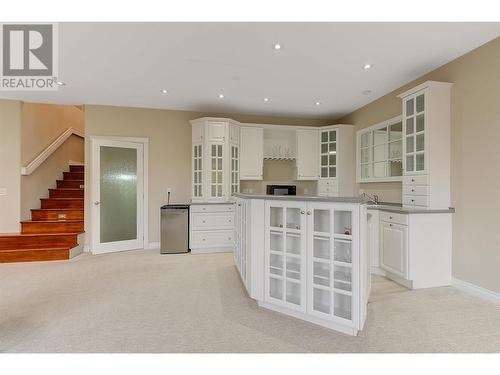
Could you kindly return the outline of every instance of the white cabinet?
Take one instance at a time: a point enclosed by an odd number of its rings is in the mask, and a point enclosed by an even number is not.
[[[222,119],[203,118],[191,121],[192,127],[192,202],[221,202],[228,201],[231,195],[239,191],[239,124],[230,119]]]
[[[353,196],[354,194],[354,139],[353,125],[335,125],[326,127],[320,128],[319,135],[319,152],[318,195],[323,196]]]
[[[296,180],[318,180],[318,130],[315,129],[311,130],[296,130]]]
[[[229,252],[233,251],[235,238],[234,235],[234,204],[192,204],[190,210],[190,249],[193,254],[219,252]]]
[[[409,288],[415,289],[450,285],[451,281],[451,213],[428,213],[408,214],[380,211],[379,217],[380,221],[379,247],[380,259],[380,266],[386,273],[387,277]]]
[[[448,208],[450,204],[450,95],[451,83],[428,81],[399,95],[403,103],[403,205],[408,206],[413,206],[431,208]]]
[[[368,296],[360,290],[362,279],[365,284],[367,277],[362,278],[360,271],[360,264],[367,264],[366,256],[361,250],[360,237],[360,224],[361,210],[359,204],[268,200],[265,204],[265,264],[264,271],[265,285],[264,300],[268,307],[272,306],[283,312],[295,311],[301,314],[296,316],[349,333],[356,332],[363,326],[364,312],[360,307],[367,301],[360,301]],[[366,209],[363,218],[366,220]]]
[[[391,272],[408,280],[408,252],[407,237],[408,227],[404,225],[388,222],[381,222],[380,228],[381,228],[380,242],[381,252],[381,265],[383,269]]]
[[[306,237],[307,233],[306,222],[306,202],[291,202],[269,201],[265,205],[266,212],[265,225],[266,229],[265,248],[265,301],[304,312],[306,311]]]
[[[258,127],[241,127],[240,130],[241,137],[240,152],[241,157],[240,160],[240,180],[262,180],[263,176],[263,129]]]

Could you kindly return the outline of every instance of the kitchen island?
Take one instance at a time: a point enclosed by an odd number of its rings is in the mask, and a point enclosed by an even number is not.
[[[235,261],[242,280],[251,298],[255,299],[260,306],[351,335],[356,335],[363,327],[366,316],[366,307],[370,289],[370,271],[366,240],[367,210],[365,201],[360,198],[336,197],[280,196],[235,194]]]

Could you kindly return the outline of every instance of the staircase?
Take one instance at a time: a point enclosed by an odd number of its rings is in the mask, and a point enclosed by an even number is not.
[[[84,166],[71,165],[68,172],[63,172],[63,180],[57,180],[56,189],[49,189],[49,198],[41,198],[41,208],[31,210],[31,220],[21,222],[21,234],[0,234],[0,263],[59,260],[69,259],[81,253],[84,227]]]

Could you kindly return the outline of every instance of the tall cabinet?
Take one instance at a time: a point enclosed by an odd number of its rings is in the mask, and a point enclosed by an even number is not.
[[[239,123],[229,119],[200,118],[192,121],[192,198],[192,202],[224,202],[229,200],[231,194],[239,192],[240,149],[240,132]]]
[[[403,205],[409,207],[436,208],[448,208],[450,204],[450,97],[451,83],[428,81],[399,95],[402,100],[403,112]]]
[[[320,128],[319,135],[319,163],[318,186],[318,195],[323,196],[354,196],[354,148],[353,144],[354,130],[352,125],[334,125]]]

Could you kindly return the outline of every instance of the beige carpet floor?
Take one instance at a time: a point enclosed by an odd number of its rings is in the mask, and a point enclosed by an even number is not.
[[[500,352],[500,306],[468,295],[451,287],[411,291],[380,277],[374,277],[366,325],[358,337],[351,337],[260,308],[246,296],[232,261],[232,254],[190,255],[160,255],[155,251],[138,251],[96,256],[82,255],[70,261],[0,265],[0,352]]]

